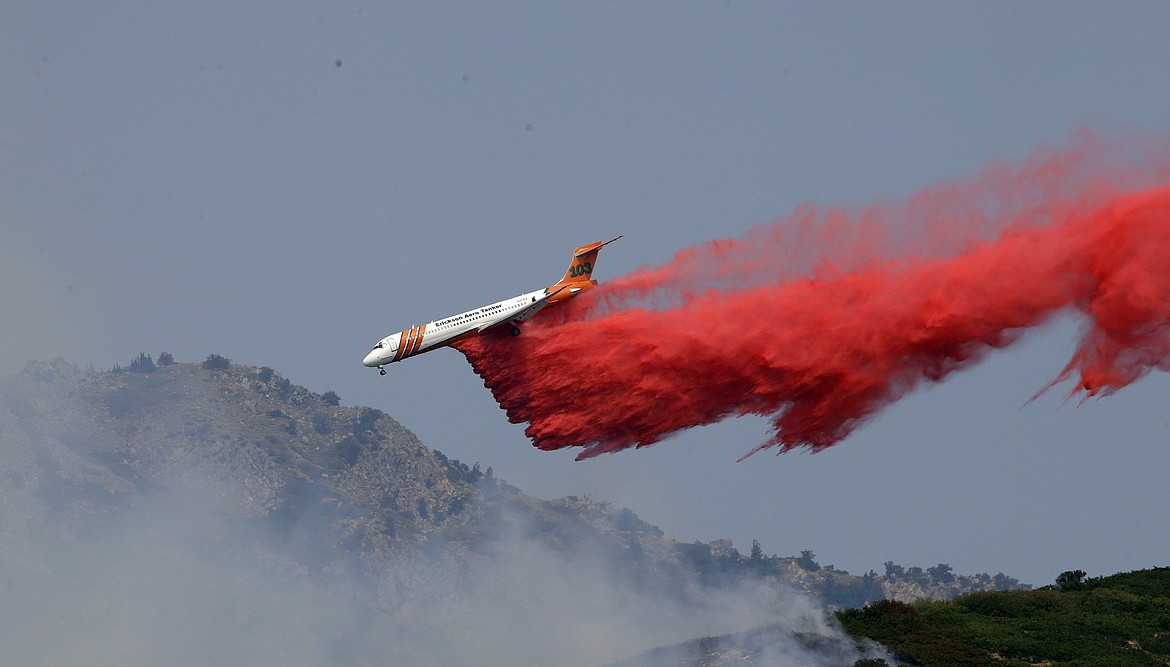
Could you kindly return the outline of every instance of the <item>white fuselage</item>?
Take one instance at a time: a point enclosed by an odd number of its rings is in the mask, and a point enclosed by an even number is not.
[[[573,297],[581,291],[597,284],[591,276],[599,250],[604,246],[617,240],[620,236],[608,241],[591,243],[574,249],[568,268],[562,279],[548,288],[537,290],[392,334],[381,339],[365,357],[362,363],[368,367],[377,367],[385,376],[385,365],[443,346],[458,347],[460,342],[495,326],[510,326],[513,336],[520,333],[518,325],[549,305]]]
[[[363,364],[368,367],[380,367],[429,350],[451,344],[480,332],[490,327],[506,323],[514,325],[527,319],[548,304],[549,289],[540,289],[498,302],[389,335],[380,340],[364,359]]]

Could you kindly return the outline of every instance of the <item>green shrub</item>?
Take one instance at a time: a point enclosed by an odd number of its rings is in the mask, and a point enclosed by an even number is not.
[[[155,365],[151,356],[145,353],[140,353],[136,358],[131,361],[129,368],[129,372],[134,373],[151,373],[156,370]]]
[[[226,369],[230,367],[230,361],[231,360],[216,354],[210,354],[202,364],[203,369],[214,370]]]

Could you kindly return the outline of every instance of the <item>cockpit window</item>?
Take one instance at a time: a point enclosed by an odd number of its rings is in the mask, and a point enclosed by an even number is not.
[[[383,341],[379,341],[374,347],[374,349],[380,349],[384,348],[384,343]]]

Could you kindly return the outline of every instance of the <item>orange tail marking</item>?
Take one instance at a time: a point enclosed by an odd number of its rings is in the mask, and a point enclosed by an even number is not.
[[[602,247],[619,239],[620,235],[613,239],[603,242],[597,242],[578,247],[574,250],[569,267],[564,277],[553,288],[566,285],[572,288],[580,288],[596,284],[591,278],[597,256]]]

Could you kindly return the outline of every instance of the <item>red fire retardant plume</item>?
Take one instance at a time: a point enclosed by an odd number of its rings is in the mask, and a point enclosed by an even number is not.
[[[1170,370],[1170,187],[1165,168],[1118,163],[1118,151],[1092,135],[1080,135],[1069,148],[1039,154],[1020,166],[996,165],[968,182],[939,184],[905,201],[847,210],[805,206],[779,222],[754,230],[741,239],[713,242],[684,250],[671,263],[610,281],[528,322],[522,336],[489,336],[467,342],[461,349],[513,423],[528,423],[526,433],[539,449],[583,447],[578,459],[655,442],[676,431],[734,415],[757,414],[773,420],[773,436],[759,447],[824,449],[840,441],[867,418],[923,381],[937,381],[1015,340],[1027,329],[1064,310],[1084,316],[1084,337],[1058,380],[1076,380],[1074,392],[1086,397],[1111,393],[1155,369]]]

